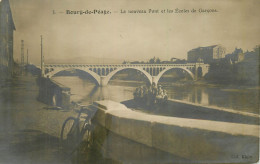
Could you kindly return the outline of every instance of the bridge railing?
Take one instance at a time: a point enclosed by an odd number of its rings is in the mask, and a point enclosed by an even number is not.
[[[186,67],[193,67],[197,64],[195,63],[188,63],[186,64],[45,64],[45,67],[174,67],[172,66],[179,67],[181,66]],[[206,64],[200,64],[203,65],[208,65]]]

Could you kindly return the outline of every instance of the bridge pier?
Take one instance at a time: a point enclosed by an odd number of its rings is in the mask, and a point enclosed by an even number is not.
[[[158,76],[152,76],[152,85],[154,82],[157,86],[158,82]]]
[[[107,76],[100,76],[100,86],[103,87],[107,86],[108,83]]]

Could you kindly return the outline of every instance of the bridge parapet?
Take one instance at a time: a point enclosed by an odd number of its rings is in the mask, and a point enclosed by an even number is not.
[[[193,67],[197,64],[195,63],[188,63],[186,64],[45,64],[45,67],[102,67],[100,68],[107,67]],[[209,65],[207,64],[199,64],[202,65]]]

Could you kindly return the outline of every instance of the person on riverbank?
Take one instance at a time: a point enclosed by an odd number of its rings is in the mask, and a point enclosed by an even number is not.
[[[141,86],[139,92],[139,99],[141,103],[143,100],[143,86]]]
[[[147,86],[143,86],[143,102],[146,103],[147,101],[148,94],[148,90]]]
[[[134,100],[137,101],[138,101],[138,99],[139,95],[138,97],[139,92],[139,88],[140,87],[136,88],[136,91],[135,89],[133,96],[134,94]]]
[[[148,88],[148,92],[147,90],[148,94],[147,92],[147,98],[146,105],[149,106],[151,105],[153,100],[152,99],[152,92],[153,94],[152,90],[152,86],[150,85]]]
[[[157,87],[157,86],[153,81],[152,86],[152,103],[156,103]]]
[[[163,97],[164,101],[167,101],[168,99],[167,92],[164,88],[163,91]]]
[[[136,89],[134,93],[134,100],[138,101],[138,102],[147,105],[145,106],[150,106],[154,104],[161,103],[167,101],[167,99],[168,99],[166,90],[162,89],[162,87],[160,84],[157,88],[157,86],[154,82],[152,85],[146,86],[141,86],[137,88]]]
[[[161,85],[159,85],[157,91],[155,103],[156,101],[156,103],[161,102],[161,101],[163,98],[163,90]]]

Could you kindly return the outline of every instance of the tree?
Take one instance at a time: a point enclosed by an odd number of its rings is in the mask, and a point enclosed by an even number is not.
[[[156,58],[154,57],[150,59],[149,62],[150,64],[154,64],[156,60]]]
[[[213,82],[219,84],[229,84],[250,85],[259,85],[259,46],[254,47],[254,51],[248,52],[245,53],[245,58],[246,59],[241,62],[237,63],[233,63],[226,59],[221,60],[210,63],[210,68],[208,73],[205,78],[205,79]]]
[[[160,64],[161,62],[162,61],[158,58],[156,58],[156,62],[154,63]]]
[[[208,73],[206,77],[207,80],[222,84],[233,83],[235,80],[234,75],[234,71],[232,63],[231,64],[228,60],[222,59],[224,60],[221,60],[210,63],[210,68]]]

